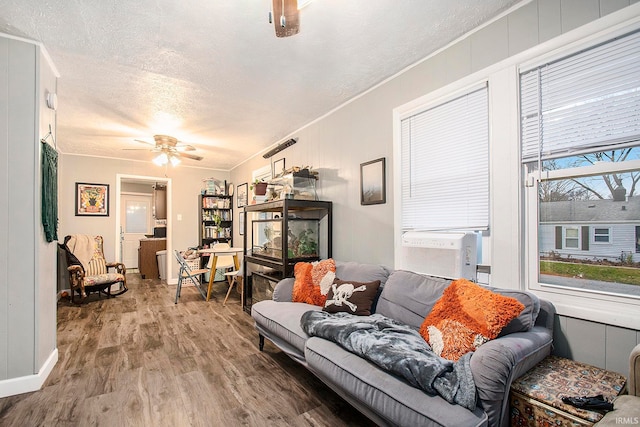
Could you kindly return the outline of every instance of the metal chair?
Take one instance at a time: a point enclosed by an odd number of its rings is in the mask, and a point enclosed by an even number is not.
[[[175,257],[180,267],[178,275],[178,282],[176,292],[175,300],[174,304],[177,304],[180,295],[183,282],[188,280],[192,282],[206,301],[206,294],[202,288],[201,278],[203,274],[209,271],[209,269],[192,269],[178,250],[174,250]]]
[[[84,300],[90,292],[96,292],[103,293],[109,297],[113,297],[125,293],[128,289],[126,285],[126,267],[121,263],[115,262],[107,263],[104,256],[102,236],[82,235],[67,235],[59,246],[66,254],[67,269],[69,274],[71,301],[75,303],[76,293],[80,294],[80,303]],[[119,285],[118,291],[112,293],[111,289],[113,285]],[[108,272],[112,267],[115,272]]]

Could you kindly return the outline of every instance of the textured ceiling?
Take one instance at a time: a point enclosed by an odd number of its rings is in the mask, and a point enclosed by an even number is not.
[[[204,157],[203,161],[185,160],[183,164],[227,170],[286,137],[296,130],[514,5],[518,0],[316,0],[300,11],[300,34],[287,38],[276,38],[272,24],[267,24],[270,0],[120,0],[98,1],[62,0],[0,0],[0,32],[39,41],[44,44],[60,74],[58,89],[57,143],[62,152],[149,161],[154,155],[146,150],[132,151],[123,149],[144,147],[135,138],[153,141],[153,134],[169,134],[196,147],[195,153]]]

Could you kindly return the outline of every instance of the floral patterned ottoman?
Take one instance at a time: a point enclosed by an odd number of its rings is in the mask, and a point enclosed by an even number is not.
[[[601,394],[610,401],[622,391],[627,379],[622,375],[586,364],[555,356],[549,356],[520,378],[514,381],[511,387],[510,402],[511,426],[549,426],[562,427],[591,426],[603,417],[603,413],[580,409],[562,402],[562,397],[593,396]]]

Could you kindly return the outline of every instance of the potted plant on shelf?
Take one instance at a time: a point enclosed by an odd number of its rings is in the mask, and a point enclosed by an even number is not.
[[[220,215],[216,213],[213,217],[214,227],[213,231],[214,235],[213,237],[216,238],[220,237],[220,233],[222,229],[221,226],[222,219]]]
[[[254,190],[254,194],[257,196],[264,196],[266,193],[268,183],[261,179],[257,179],[251,184],[250,189]]]

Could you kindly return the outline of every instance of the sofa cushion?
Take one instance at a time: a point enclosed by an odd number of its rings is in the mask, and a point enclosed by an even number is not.
[[[330,313],[345,312],[360,316],[367,316],[371,314],[371,309],[374,299],[377,295],[380,284],[379,280],[371,282],[344,281],[339,279],[334,279],[332,287],[329,291],[323,310]]]
[[[451,280],[429,276],[402,270],[395,270],[389,276],[378,300],[375,312],[394,319],[417,328],[421,325],[425,317],[440,298],[446,287],[450,284]]]
[[[295,349],[297,356],[303,355],[306,340],[308,339],[308,335],[303,331],[300,325],[300,319],[302,314],[310,310],[321,310],[321,307],[304,303],[286,302],[278,302],[271,300],[263,300],[252,305],[251,310],[251,315],[255,321],[257,329],[265,336],[274,342],[279,338]]]
[[[357,408],[381,424],[412,426],[443,425],[480,426],[488,424],[486,415],[478,406],[473,412],[459,405],[453,405],[438,396],[432,396],[396,377],[387,373],[371,363],[345,350],[333,342],[317,337],[311,337],[307,342],[305,353],[308,368]]]
[[[485,342],[496,338],[502,329],[522,312],[524,305],[514,298],[502,296],[465,279],[459,279],[450,284],[424,321],[420,329],[420,333],[431,346],[434,352],[440,356],[450,360],[456,361],[463,355],[474,350]]]
[[[502,336],[517,332],[529,331],[534,326],[540,310],[540,299],[535,295],[525,291],[487,287],[487,288],[501,295],[514,298],[521,302],[525,307],[519,315],[503,328],[499,335]]]
[[[370,264],[365,264],[354,262],[346,262],[336,261],[336,278],[343,280],[352,280],[364,282],[371,282],[376,280],[380,281],[381,285],[385,284],[389,276],[389,271],[380,265]]]
[[[310,263],[304,262],[299,262],[294,265],[294,273],[295,279],[293,291],[293,301],[316,305],[321,307],[324,306],[327,294],[335,277],[336,266],[334,259],[328,259]]]

